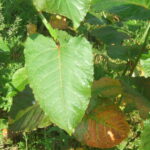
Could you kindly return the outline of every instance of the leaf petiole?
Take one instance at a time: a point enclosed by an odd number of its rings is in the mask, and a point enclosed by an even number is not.
[[[55,29],[53,29],[53,28],[47,20],[42,13],[43,12],[39,12],[39,15],[43,23],[47,29],[54,40],[57,41],[57,34]]]

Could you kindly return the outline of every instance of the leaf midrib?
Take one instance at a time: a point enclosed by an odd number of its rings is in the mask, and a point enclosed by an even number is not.
[[[65,102],[64,91],[64,87],[63,80],[62,69],[63,68],[62,65],[61,61],[62,63],[61,54],[61,48],[59,47],[57,48],[58,52],[58,67],[59,73],[59,77],[60,85],[59,83],[60,87],[60,92],[61,90],[60,95],[60,96],[63,102],[63,104],[65,104],[66,100]],[[62,105],[65,107],[66,105]],[[63,108],[65,109],[67,108]]]

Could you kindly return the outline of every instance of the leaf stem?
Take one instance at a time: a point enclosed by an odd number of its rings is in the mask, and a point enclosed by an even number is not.
[[[129,65],[129,61],[127,61],[125,68],[122,74],[122,76],[125,76],[127,71],[128,71]]]
[[[150,32],[150,21],[144,33],[142,40],[144,39],[144,42],[137,58],[138,59],[136,59],[134,64],[130,71],[129,76],[131,77],[140,59],[142,55],[142,54],[144,51],[146,47],[148,39]]]
[[[43,23],[47,29],[54,40],[57,41],[57,34],[55,29],[53,29],[53,28],[47,20],[42,13],[43,12],[39,12],[39,15]]]

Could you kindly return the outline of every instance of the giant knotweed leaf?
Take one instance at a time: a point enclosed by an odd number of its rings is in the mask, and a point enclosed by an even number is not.
[[[29,81],[34,94],[36,99],[39,103],[41,107],[49,117],[52,122],[56,124],[61,128],[65,129],[69,134],[73,133],[74,129],[78,124],[81,120],[84,114],[86,109],[89,102],[89,99],[91,95],[91,83],[93,79],[92,50],[91,46],[88,41],[84,38],[80,37],[74,37],[76,38],[70,37],[69,41],[61,41],[60,45],[56,45],[54,41],[49,38],[39,34],[36,34],[29,37],[26,42],[25,47],[26,47],[25,52],[26,67],[27,69]]]
[[[77,128],[75,134],[76,138],[81,142],[87,145],[92,147],[103,148],[110,148],[115,146],[118,144],[127,137],[129,130],[129,126],[125,119],[125,117],[121,111],[113,105],[111,105],[103,107],[101,105],[94,109],[93,111],[90,115],[86,116]]]
[[[84,18],[90,6],[90,4],[91,0],[33,0],[33,2],[36,7],[39,11],[44,11],[49,13],[58,14],[62,15],[67,17],[73,21],[75,27],[78,27],[80,23]]]

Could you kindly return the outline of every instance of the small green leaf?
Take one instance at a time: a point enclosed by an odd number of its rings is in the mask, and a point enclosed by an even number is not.
[[[65,16],[72,20],[74,24],[74,26],[76,29],[79,25],[82,20],[83,22],[84,17],[85,17],[88,10],[89,9],[91,0],[41,0],[43,1],[39,0],[33,0],[33,2],[36,7],[38,11],[44,11],[49,13],[58,14]]]
[[[141,59],[140,62],[142,69],[144,73],[145,78],[146,77],[150,77],[150,51],[149,54],[144,54]]]
[[[1,38],[0,39],[0,51],[2,51],[9,52],[10,50],[8,46],[8,43]]]
[[[26,42],[25,47],[26,47],[25,52],[26,67],[28,72],[29,82],[34,94],[36,99],[39,103],[41,107],[50,118],[50,120],[61,128],[65,129],[69,134],[73,133],[74,129],[78,124],[81,120],[84,114],[86,109],[89,102],[89,98],[91,97],[91,83],[93,79],[93,58],[91,45],[89,43],[85,38],[79,37],[70,37],[68,41],[64,40],[60,41],[60,45],[56,45],[53,40],[40,34],[36,34],[29,37]]]
[[[25,87],[28,83],[28,78],[27,74],[26,69],[25,67],[22,68],[17,70],[14,74],[12,78],[12,83],[15,89],[19,91],[23,91],[25,88]]]
[[[149,150],[150,148],[150,119],[146,120],[144,123],[144,127],[143,131],[141,135],[141,140],[140,138],[141,141],[140,150]]]

